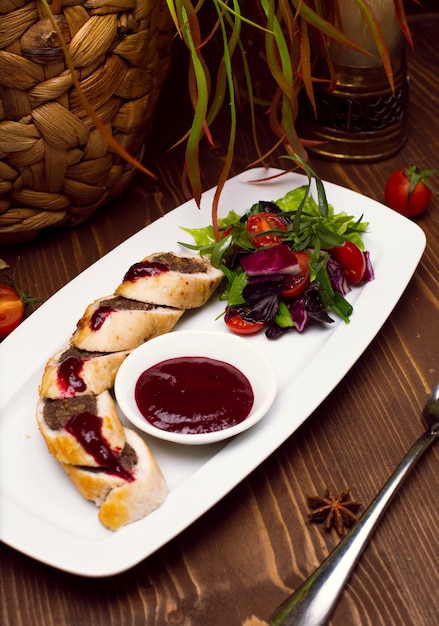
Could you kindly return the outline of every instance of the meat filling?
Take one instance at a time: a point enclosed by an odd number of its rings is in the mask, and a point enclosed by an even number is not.
[[[160,253],[153,256],[148,259],[151,262],[164,264],[169,270],[186,274],[206,273],[208,270],[208,265],[206,261],[200,258],[194,257],[195,258],[179,257],[171,253]]]
[[[52,430],[59,430],[63,429],[68,420],[74,415],[84,412],[97,413],[97,405],[95,396],[89,395],[83,395],[65,399],[50,400],[46,400],[44,404],[44,419],[48,427]]]
[[[127,472],[132,473],[135,469],[138,462],[138,457],[136,452],[134,448],[129,444],[125,442],[125,445],[119,458],[118,457],[118,462]],[[103,472],[107,472],[109,469],[102,466],[97,467],[83,466],[76,466],[84,470],[95,473]]]
[[[138,310],[147,311],[156,308],[156,305],[148,303],[145,303],[125,298],[121,296],[115,296],[102,301],[99,304],[100,307],[108,306],[115,310],[119,311],[132,310]]]
[[[74,346],[71,346],[65,350],[62,354],[60,358],[60,362],[63,362],[69,358],[72,357],[80,359],[82,361],[84,361],[103,356],[107,356],[107,353],[101,352],[93,352],[79,349]]]

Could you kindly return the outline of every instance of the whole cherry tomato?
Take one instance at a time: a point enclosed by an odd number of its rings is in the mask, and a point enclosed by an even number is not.
[[[5,337],[20,324],[24,316],[24,305],[19,293],[12,287],[4,285],[0,285],[0,339]]]
[[[343,245],[332,248],[330,252],[331,256],[340,263],[343,267],[348,280],[351,284],[356,284],[360,283],[364,276],[366,268],[366,259],[361,249],[353,242],[349,241],[345,241]]]
[[[310,279],[309,257],[304,251],[293,251],[296,257],[300,267],[300,271],[298,274],[285,276],[283,283],[284,285],[281,293],[282,297],[288,300],[295,298],[302,294],[305,290],[309,283]]]
[[[246,229],[254,246],[258,248],[268,247],[278,245],[282,243],[283,239],[282,233],[286,233],[288,229],[287,225],[283,219],[277,214],[270,212],[259,212],[261,213],[251,214],[246,223]],[[270,232],[268,231],[281,231],[281,233]]]
[[[436,172],[436,170],[422,170],[413,164],[408,167],[400,169],[393,173],[388,180],[385,187],[385,199],[388,206],[398,212],[407,217],[414,217],[419,215],[425,211],[431,199],[433,190],[427,178]]]

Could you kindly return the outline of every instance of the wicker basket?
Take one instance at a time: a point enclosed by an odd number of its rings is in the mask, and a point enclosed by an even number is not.
[[[45,17],[39,0],[0,0],[0,245],[30,240],[43,228],[63,225],[72,226],[83,222],[102,206],[120,195],[137,170],[111,149],[83,108],[66,65],[63,52],[51,22]],[[52,10],[66,42],[82,88],[94,110],[120,144],[138,160],[142,158],[145,140],[150,129],[157,99],[171,62],[172,23],[164,0],[52,0]]]

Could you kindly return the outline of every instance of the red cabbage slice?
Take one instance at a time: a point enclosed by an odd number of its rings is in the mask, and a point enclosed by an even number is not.
[[[351,287],[349,286],[343,266],[337,261],[330,256],[327,263],[327,269],[329,277],[331,282],[332,288],[343,296],[347,295],[351,291]]]
[[[366,268],[365,273],[363,277],[363,281],[366,282],[372,281],[375,278],[374,271],[371,261],[370,257],[370,253],[367,251],[363,252],[366,262]]]
[[[287,274],[294,275],[300,273],[300,267],[296,257],[286,243],[269,248],[261,249],[247,256],[240,259],[241,264],[244,270],[249,277],[263,275],[267,276],[277,274]]]

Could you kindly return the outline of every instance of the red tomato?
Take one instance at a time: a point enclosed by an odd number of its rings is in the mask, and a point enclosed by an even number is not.
[[[275,230],[285,232],[288,230],[286,223],[279,215],[271,212],[260,212],[249,217],[246,223],[246,229],[250,236],[250,239],[254,246],[258,248],[262,248],[281,244],[283,239],[282,235],[272,233],[264,235],[264,233]]]
[[[247,321],[243,319],[239,311],[233,312],[232,310],[231,314],[225,317],[225,322],[229,329],[234,332],[238,334],[252,334],[262,329],[265,325],[264,323],[252,322]]]
[[[24,305],[19,294],[14,288],[4,285],[0,285],[0,339],[5,337],[20,324],[24,316]]]
[[[427,178],[436,171],[434,170],[421,170],[412,164],[410,167],[401,169],[393,173],[388,180],[385,187],[385,199],[388,206],[398,212],[407,217],[414,217],[423,213],[426,209],[432,196],[432,190],[429,185]]]
[[[342,246],[338,246],[331,249],[331,256],[337,260],[343,267],[347,277],[350,283],[355,284],[360,283],[364,276],[366,268],[366,259],[361,249],[354,243],[350,241],[346,241]]]
[[[304,292],[309,283],[310,279],[309,257],[304,251],[293,251],[298,261],[300,267],[300,271],[297,275],[286,276],[284,280],[284,286],[281,294],[284,299],[291,299],[296,298]]]

